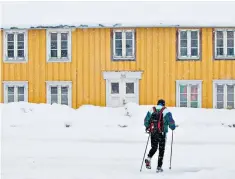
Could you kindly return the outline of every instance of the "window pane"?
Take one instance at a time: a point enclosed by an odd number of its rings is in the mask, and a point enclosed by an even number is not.
[[[119,83],[111,83],[111,94],[119,94]]]
[[[18,42],[18,49],[24,49],[24,42]]]
[[[24,34],[20,33],[22,34],[18,34],[17,39],[18,37],[18,41],[24,41]]]
[[[217,48],[217,55],[223,55],[224,53],[224,52],[223,48]]]
[[[57,50],[51,50],[51,57],[57,57]]]
[[[68,53],[67,50],[61,50],[61,57],[68,57]]]
[[[61,87],[61,93],[64,94],[68,94],[68,87]]]
[[[126,39],[132,39],[132,34],[134,33],[130,32],[126,32]]]
[[[122,39],[122,32],[115,32],[115,39]]]
[[[17,56],[20,57],[24,57],[24,50],[18,50]]]
[[[224,94],[217,94],[217,101],[224,101]]]
[[[191,56],[198,56],[198,48],[192,48],[191,51]]]
[[[24,101],[24,95],[18,95],[18,102]]]
[[[132,48],[128,48],[130,49],[126,49],[126,56],[133,56],[133,52]]]
[[[198,47],[198,40],[191,40],[191,47]]]
[[[217,85],[217,93],[224,93],[224,86],[222,85]]]
[[[20,95],[24,94],[24,87],[18,87],[18,94],[22,94]]]
[[[227,101],[233,102],[234,100],[234,94],[228,94],[227,97]]]
[[[230,56],[234,55],[234,48],[227,48],[227,55],[231,55]]]
[[[8,50],[8,57],[13,58],[14,56],[14,50]]]
[[[58,92],[58,88],[56,87],[51,87],[51,94],[56,94],[57,96]]]
[[[58,103],[58,96],[56,95],[51,94],[51,104],[56,103]]]
[[[217,39],[217,47],[223,47],[223,39]]]
[[[180,43],[181,43],[180,46],[183,47],[187,47],[187,40],[181,40]]]
[[[126,48],[132,48],[132,42],[134,41],[130,40],[126,40]]]
[[[8,34],[7,36],[7,40],[10,41],[14,41],[14,34]]]
[[[217,38],[223,38],[223,32],[221,31],[217,31],[216,35],[217,33]]]
[[[227,108],[234,108],[234,102],[227,102]]]
[[[187,93],[187,86],[185,85],[180,85],[180,93]]]
[[[227,93],[230,94],[234,94],[234,85],[227,85]]]
[[[115,47],[118,48],[122,48],[122,41],[120,40],[116,40],[115,43]]]
[[[57,33],[51,33],[51,41],[57,41]]]
[[[187,102],[187,94],[180,94],[180,102]]]
[[[198,85],[191,85],[191,93],[195,93],[193,94],[198,93]]]
[[[231,38],[230,39],[232,38],[233,40],[234,36],[234,32],[232,31],[227,31],[227,38]]]
[[[187,39],[187,32],[185,31],[181,31],[180,34],[181,39]]]
[[[57,41],[52,41],[51,44],[51,49],[57,49]]]
[[[180,55],[183,56],[187,56],[187,48],[181,48],[180,51]]]
[[[196,31],[192,31],[191,34],[191,39],[198,39],[198,32]]]
[[[67,41],[62,41],[61,44],[61,48],[63,49],[67,49]]]
[[[126,94],[134,94],[134,83],[126,83]]]
[[[61,104],[64,105],[68,105],[68,95],[66,93],[65,95],[61,95]]]
[[[8,93],[8,103],[13,102],[14,102],[14,95],[9,95]]]
[[[189,105],[193,108],[198,108],[198,102],[191,102],[191,105]]]
[[[230,39],[228,39],[227,42],[227,47],[234,47],[234,40]]]
[[[191,101],[198,101],[198,94],[191,94]]]
[[[61,33],[61,40],[67,40],[68,38],[68,33]]]
[[[14,87],[8,87],[8,94],[13,95],[14,95]]]
[[[115,52],[116,56],[122,56],[122,49],[116,49],[116,54]]]
[[[14,49],[14,42],[8,42],[8,49]]]
[[[217,102],[217,108],[219,109],[224,108],[224,106],[223,102]]]
[[[180,102],[180,107],[187,107],[187,102]]]

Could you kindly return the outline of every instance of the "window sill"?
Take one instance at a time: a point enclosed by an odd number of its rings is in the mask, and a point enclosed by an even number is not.
[[[113,57],[113,61],[136,61],[135,57]]]
[[[71,62],[71,59],[65,58],[64,59],[60,58],[51,58],[46,60],[48,61],[46,62],[50,63],[50,62],[52,63],[61,62],[59,63],[64,62]]]
[[[215,60],[235,60],[235,56],[230,57],[224,56],[218,56],[220,57],[216,56],[215,55]]]
[[[5,60],[2,62],[7,63],[26,63],[29,62],[25,59],[15,59],[17,60],[13,59],[11,60]]]
[[[201,60],[200,57],[179,57],[178,56],[177,61],[200,61]]]

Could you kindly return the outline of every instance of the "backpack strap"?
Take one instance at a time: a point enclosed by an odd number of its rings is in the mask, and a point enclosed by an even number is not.
[[[158,123],[158,129],[160,133],[163,132],[164,128],[163,118],[161,117],[163,117],[162,114],[165,108],[164,106],[160,111],[160,117]],[[162,122],[163,129],[161,129],[161,124]]]

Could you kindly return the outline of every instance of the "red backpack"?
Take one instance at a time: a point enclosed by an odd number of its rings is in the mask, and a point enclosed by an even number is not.
[[[163,114],[163,110],[166,108],[164,107],[159,111],[158,112],[154,106],[153,108],[153,112],[151,116],[150,123],[150,132],[152,133],[156,133],[154,132],[160,133],[164,132],[164,127]]]

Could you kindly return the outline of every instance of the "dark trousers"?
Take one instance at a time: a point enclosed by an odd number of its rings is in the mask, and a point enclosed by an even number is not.
[[[157,132],[151,135],[151,148],[149,152],[148,157],[152,158],[152,157],[156,152],[158,148],[159,145],[159,150],[158,163],[158,167],[162,167],[164,154],[165,148],[165,135],[160,133],[157,133]]]

